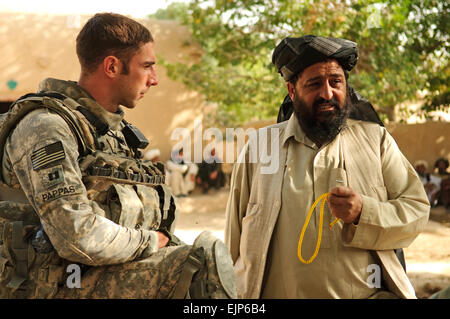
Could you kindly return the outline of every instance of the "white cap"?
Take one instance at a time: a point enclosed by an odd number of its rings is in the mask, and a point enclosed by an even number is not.
[[[144,154],[144,158],[148,160],[151,160],[158,156],[160,156],[160,150],[158,149],[151,149]]]
[[[418,160],[414,162],[414,166],[415,168],[420,165],[422,165],[426,168],[424,169],[428,169],[428,163],[424,160]]]

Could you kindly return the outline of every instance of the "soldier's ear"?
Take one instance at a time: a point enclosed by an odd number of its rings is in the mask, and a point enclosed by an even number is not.
[[[103,63],[103,70],[105,74],[106,75],[111,78],[113,78],[120,74],[120,70],[121,64],[120,66],[120,61],[117,57],[113,56],[108,56],[104,58]]]

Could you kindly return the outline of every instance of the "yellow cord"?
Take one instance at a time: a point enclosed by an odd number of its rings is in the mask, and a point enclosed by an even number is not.
[[[313,204],[308,214],[304,225],[303,226],[300,237],[298,245],[298,257],[300,261],[306,264],[310,264],[316,257],[319,251],[321,242],[323,221],[324,208],[326,200],[330,194],[329,192],[321,195]],[[310,259],[306,261],[302,258],[301,251],[302,246],[303,238],[311,217],[314,210],[317,205],[321,200],[323,200],[321,204],[320,212],[319,225],[318,238],[314,253]],[[330,223],[329,228],[331,231],[332,227],[340,220],[337,217],[332,223]]]

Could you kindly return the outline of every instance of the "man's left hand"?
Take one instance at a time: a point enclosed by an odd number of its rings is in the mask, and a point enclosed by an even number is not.
[[[359,221],[359,217],[361,213],[362,207],[362,198],[357,192],[352,189],[348,187],[339,186],[337,187],[333,187],[330,191],[331,194],[328,196],[327,201],[333,215],[341,219],[345,223],[352,223],[357,224]]]

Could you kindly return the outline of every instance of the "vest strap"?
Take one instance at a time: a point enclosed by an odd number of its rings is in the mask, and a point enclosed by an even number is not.
[[[203,247],[198,247],[200,248],[193,249],[189,255],[185,263],[183,268],[172,298],[175,299],[183,299],[187,296],[189,296],[189,289],[191,285],[194,274],[204,267],[205,263],[205,258],[204,251]]]
[[[12,223],[12,249],[14,253],[15,257],[15,272],[11,280],[7,285],[7,287],[16,290],[28,279],[28,244],[24,241],[23,228],[23,221],[16,221]]]

